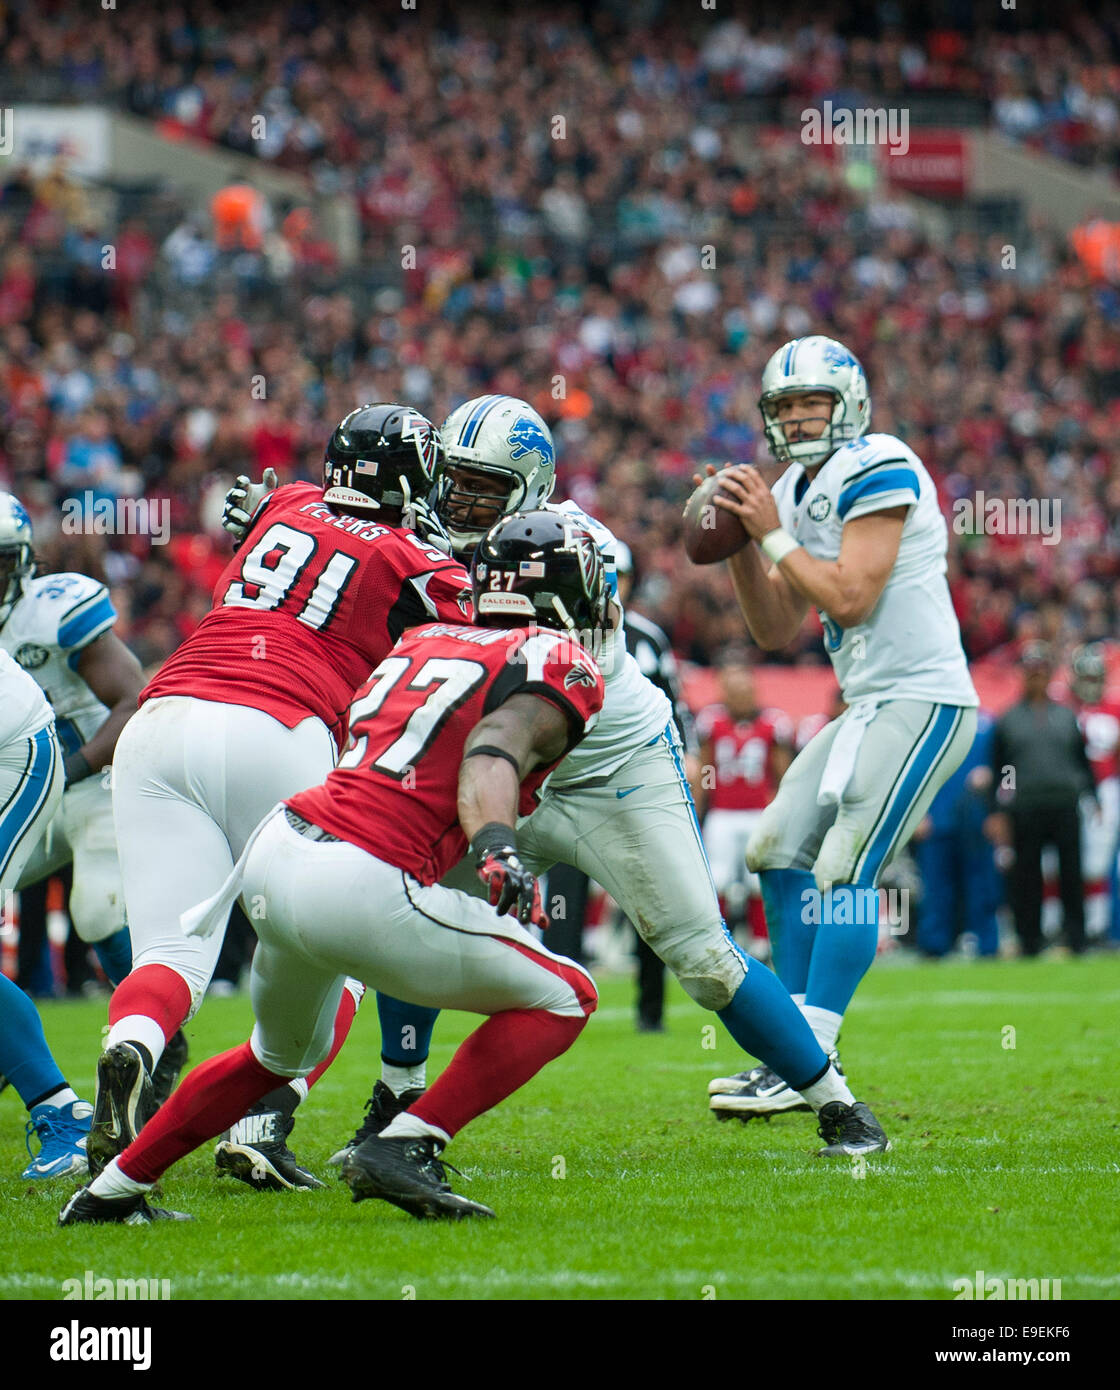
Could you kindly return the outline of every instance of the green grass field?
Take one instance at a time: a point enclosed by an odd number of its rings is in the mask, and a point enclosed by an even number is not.
[[[354,1205],[324,1160],[353,1129],[372,1080],[378,1049],[375,1008],[367,1002],[339,1059],[301,1111],[291,1146],[331,1187],[316,1193],[258,1195],[229,1179],[216,1180],[209,1145],[164,1178],[162,1203],[194,1214],[192,1225],[58,1230],[54,1218],[71,1185],[21,1182],[24,1113],[11,1089],[0,1096],[1,1298],[59,1299],[67,1278],[169,1278],[173,1299],[702,1298],[951,1299],[955,1278],[1060,1278],[1063,1300],[1120,1297],[1115,1198],[1120,1151],[1114,1076],[1120,957],[1085,960],[877,967],[865,982],[848,1018],[841,1052],[856,1093],[871,1104],[895,1142],[892,1153],[866,1161],[866,1171],[817,1158],[812,1116],[718,1124],[706,1111],[706,1080],[740,1067],[738,1051],[717,1023],[714,1049],[704,1027],[714,1021],[672,985],[666,1036],[635,1033],[628,980],[601,980],[602,1005],[575,1048],[522,1091],[457,1138],[447,1156],[474,1181],[453,1183],[497,1209],[496,1222],[422,1224],[380,1201]],[[69,1079],[84,1097],[91,1094],[104,1002],[44,1005],[47,1034]],[[189,1029],[195,1061],[244,1039],[251,1015],[245,997],[209,1001]],[[433,1075],[472,1022],[464,1015],[447,1015],[437,1030]]]

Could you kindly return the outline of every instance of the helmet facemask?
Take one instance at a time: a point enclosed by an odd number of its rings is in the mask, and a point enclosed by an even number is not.
[[[0,547],[0,625],[5,622],[21,596],[26,579],[30,577],[34,569],[34,554],[29,544]]]
[[[472,552],[491,528],[504,516],[518,511],[525,498],[527,487],[525,478],[509,469],[450,457],[437,466],[433,509],[451,539],[454,550],[459,553]],[[462,471],[475,475],[479,484],[487,483],[487,491],[479,491],[465,486],[453,475]]]
[[[854,437],[851,426],[844,423],[845,404],[841,393],[826,387],[812,388],[799,386],[770,392],[763,396],[760,401],[766,436],[774,457],[781,462],[796,462],[807,468],[825,461],[842,445]],[[833,396],[834,403],[830,416],[808,416],[796,421],[779,421],[772,409],[778,400],[788,397],[827,393]],[[786,429],[789,424],[803,424],[809,420],[826,419],[826,425],[820,436],[814,439],[803,438],[791,441],[786,440]]]

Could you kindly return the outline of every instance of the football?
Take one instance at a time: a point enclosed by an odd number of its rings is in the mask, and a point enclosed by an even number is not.
[[[696,565],[710,565],[724,560],[743,548],[749,539],[748,534],[735,516],[715,504],[714,497],[720,486],[720,476],[716,474],[705,479],[693,492],[684,511],[684,546],[689,559]]]

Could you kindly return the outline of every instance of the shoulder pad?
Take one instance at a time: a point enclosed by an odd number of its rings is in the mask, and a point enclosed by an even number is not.
[[[36,577],[28,583],[24,596],[29,608],[35,637],[41,644],[71,650],[81,648],[113,626],[117,616],[105,585],[88,576],[72,573]]]

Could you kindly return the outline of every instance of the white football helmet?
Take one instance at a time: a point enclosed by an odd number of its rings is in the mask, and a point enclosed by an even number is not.
[[[866,376],[858,359],[841,343],[820,334],[789,341],[771,356],[762,373],[762,390],[759,403],[771,452],[780,462],[796,462],[808,467],[822,463],[842,445],[865,435],[871,419],[871,404]],[[815,391],[830,392],[836,399],[828,425],[818,439],[786,441],[784,426],[777,419],[774,406],[781,397]]]
[[[468,401],[449,414],[440,431],[445,451],[435,470],[434,510],[446,529],[456,553],[472,552],[497,520],[503,515],[538,510],[549,499],[555,484],[555,451],[551,433],[540,415],[524,400],[505,395],[485,395]],[[460,468],[469,469],[484,490],[472,490],[456,483],[453,473]]]
[[[31,521],[26,509],[14,495],[0,492],[0,626],[5,622],[22,593],[25,582],[33,573],[35,564]]]

